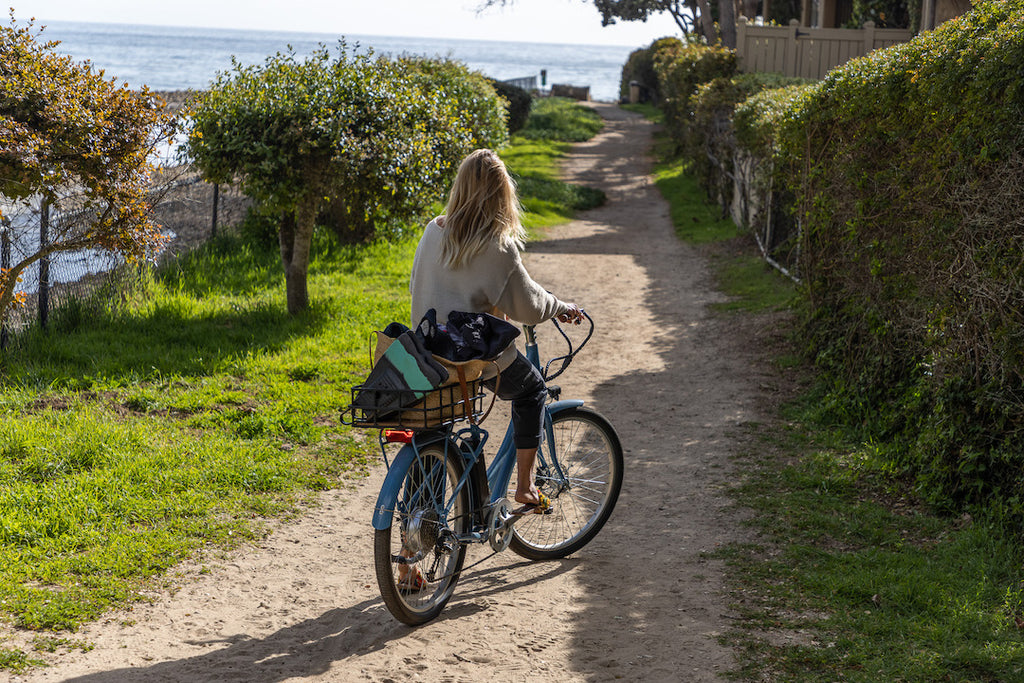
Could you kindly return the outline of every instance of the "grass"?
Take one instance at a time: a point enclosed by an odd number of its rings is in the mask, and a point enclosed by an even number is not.
[[[717,282],[720,288],[730,296],[730,301],[714,306],[719,309],[755,312],[762,310],[784,310],[792,304],[795,293],[792,283],[770,267],[757,254],[753,239],[739,231],[731,219],[723,216],[720,207],[707,201],[704,193],[695,177],[687,171],[687,161],[671,156],[671,145],[664,136],[659,135],[656,141],[656,149],[661,159],[654,171],[655,184],[669,203],[670,215],[678,237],[688,243],[704,247],[715,266]],[[631,105],[638,108],[647,105]]]
[[[807,441],[806,425],[799,431],[779,434],[778,449],[743,459],[751,475],[734,491],[738,501],[756,511],[755,525],[764,539],[755,545],[735,545],[718,554],[729,563],[733,605],[744,621],[728,638],[743,648],[746,662],[736,678],[743,680],[828,681],[1024,681],[1024,651],[1020,540],[979,522],[935,516],[906,498],[893,496],[884,478],[863,470],[864,448]],[[800,456],[786,463],[779,453]]]
[[[167,570],[186,558],[198,559],[263,535],[269,519],[294,514],[313,501],[315,493],[363,475],[374,451],[338,422],[338,408],[348,402],[348,388],[364,376],[369,364],[369,335],[390,321],[409,319],[408,279],[417,239],[344,247],[318,235],[309,272],[310,310],[298,316],[287,315],[278,254],[239,234],[223,236],[153,275],[143,276],[127,302],[113,309],[77,303],[53,313],[49,331],[28,330],[0,361],[0,619],[21,629],[45,633],[71,631],[118,605],[141,599],[141,590],[166,582]],[[535,230],[572,214],[575,191],[556,180],[558,160],[568,149],[564,143],[518,138],[503,152],[514,171],[537,182],[523,185],[524,204],[544,208],[526,217]],[[7,644],[0,632],[0,669],[16,673],[39,663],[37,658]],[[42,635],[35,642],[38,651],[89,647],[88,643]]]
[[[892,473],[874,469],[873,444],[852,442],[815,418],[813,368],[797,368],[795,350],[785,345],[775,353],[778,370],[803,375],[794,398],[770,425],[750,425],[757,448],[739,457],[738,470],[744,475],[730,490],[738,506],[754,511],[750,523],[757,533],[757,542],[730,544],[712,555],[726,562],[731,606],[739,617],[734,628],[720,638],[741,653],[740,666],[730,677],[741,681],[984,682],[1024,681],[1024,549],[1019,534],[984,519],[952,518],[934,513],[919,503]],[[725,316],[786,309],[798,295],[792,283],[759,263],[752,240],[746,240],[729,221],[720,220],[681,161],[664,154],[656,176],[659,188],[672,206],[672,217],[681,238],[706,250],[730,303],[720,308]]]
[[[601,119],[592,109],[575,104],[563,98],[545,98],[536,100],[525,128],[513,137],[513,145],[500,153],[518,185],[523,206],[527,213],[526,228],[535,231],[564,222],[580,211],[597,207],[605,202],[604,193],[598,189],[569,184],[558,180],[558,162],[569,153],[573,143],[590,138],[600,130]]]

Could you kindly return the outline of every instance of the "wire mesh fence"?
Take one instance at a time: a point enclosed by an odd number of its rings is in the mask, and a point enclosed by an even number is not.
[[[151,195],[154,222],[162,228],[169,238],[163,251],[145,264],[127,264],[118,254],[99,249],[55,252],[30,264],[22,273],[15,290],[24,303],[7,312],[0,329],[0,347],[7,348],[17,344],[19,333],[34,325],[46,328],[53,313],[72,301],[94,307],[117,306],[126,299],[126,295],[140,280],[141,270],[171,259],[206,242],[225,226],[236,225],[243,219],[250,202],[235,186],[216,186],[202,181],[198,174],[186,166],[162,166],[155,174]],[[53,203],[35,198],[4,207],[0,236],[0,268],[9,268],[42,249],[55,236],[82,229],[89,218],[76,211],[74,195],[68,195]]]

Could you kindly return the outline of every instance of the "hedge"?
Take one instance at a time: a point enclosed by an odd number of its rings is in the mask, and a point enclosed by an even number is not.
[[[692,99],[700,85],[718,78],[728,78],[733,76],[737,69],[737,59],[734,51],[718,46],[713,47],[697,43],[681,43],[675,46],[665,46],[654,55],[654,66],[658,81],[658,91],[662,99],[662,108],[667,128],[677,143],[685,146],[690,124],[694,116]]]
[[[630,97],[630,88],[633,81],[640,85],[640,99],[643,103],[648,101],[658,104],[661,100],[658,83],[658,78],[654,67],[656,55],[662,50],[670,50],[675,51],[681,48],[683,44],[677,37],[665,37],[653,41],[650,46],[634,50],[629,56],[622,69],[620,83],[620,96],[623,101],[628,101]]]
[[[831,384],[827,403],[846,423],[874,425],[872,437],[894,444],[890,464],[913,480],[924,497],[940,505],[986,504],[1020,515],[1024,508],[1024,324],[1024,98],[1024,0],[982,1],[971,12],[907,43],[860,58],[830,73],[821,85],[799,96],[788,113],[765,115],[772,103],[763,97],[739,108],[745,145],[764,145],[757,119],[774,118],[781,125],[778,141],[804,229],[802,263],[808,309],[802,327],[809,349]]]
[[[691,160],[691,170],[696,175],[709,196],[726,206],[731,202],[734,183],[735,161],[738,153],[737,132],[733,123],[736,108],[754,95],[766,90],[772,92],[787,87],[794,87],[807,84],[805,80],[772,73],[750,73],[717,78],[697,86],[690,100],[691,118],[688,125],[689,133],[684,136],[686,146],[684,152]]]
[[[1024,522],[1024,369],[1024,55],[1024,0],[982,0],[967,14],[902,45],[874,52],[833,71],[819,84],[776,87],[755,77],[735,74],[735,56],[719,48],[685,44],[662,50],[654,59],[667,127],[712,195],[727,205],[733,182],[747,182],[749,215],[763,222],[765,190],[750,179],[773,187],[774,202],[789,202],[790,224],[803,226],[781,245],[787,255],[798,254],[804,304],[799,335],[818,367],[827,392],[818,405],[828,419],[853,427],[876,447],[880,467],[908,478],[927,501],[952,510],[981,505]],[[773,226],[782,212],[772,210]]]
[[[508,102],[507,111],[507,128],[510,135],[519,131],[525,126],[530,114],[533,98],[531,93],[522,88],[512,84],[494,79],[488,79],[488,81],[498,95]]]

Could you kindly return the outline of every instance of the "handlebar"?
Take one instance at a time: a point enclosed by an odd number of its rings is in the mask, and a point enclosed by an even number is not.
[[[546,381],[550,381],[562,374],[569,366],[577,354],[582,350],[592,337],[595,329],[595,324],[593,320],[585,311],[581,310],[583,318],[588,322],[589,328],[584,338],[575,348],[572,340],[559,323],[555,317],[550,320],[566,343],[568,350],[566,354],[551,358],[544,366],[541,373]],[[536,345],[535,326],[531,325],[523,325],[526,345]],[[550,368],[555,364],[560,362],[560,366],[553,374],[549,374]]]

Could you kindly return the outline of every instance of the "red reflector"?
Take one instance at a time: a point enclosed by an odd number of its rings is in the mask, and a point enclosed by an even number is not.
[[[396,443],[411,444],[414,437],[414,432],[409,430],[384,430],[384,438],[387,443]]]

